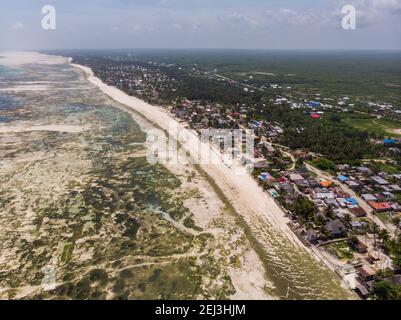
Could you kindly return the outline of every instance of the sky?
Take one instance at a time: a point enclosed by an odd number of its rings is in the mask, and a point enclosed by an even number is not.
[[[335,49],[358,50],[362,49],[385,50],[401,50],[401,0],[221,0],[44,0],[1,0],[0,23],[0,50],[86,49],[153,48],[215,48],[256,49]],[[356,30],[343,30],[341,7],[350,4],[356,8]],[[56,10],[56,30],[44,30],[41,25],[43,17],[42,8],[46,5],[53,5]]]

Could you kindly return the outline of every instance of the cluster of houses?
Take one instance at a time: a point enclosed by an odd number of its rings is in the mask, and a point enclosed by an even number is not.
[[[151,65],[150,67],[143,66],[132,64],[117,64],[99,68],[94,68],[95,74],[101,78],[106,84],[115,86],[127,92],[128,94],[137,96],[149,102],[157,103],[161,94],[177,90],[178,82],[173,78],[160,71],[159,69]]]
[[[293,221],[292,226],[297,232],[303,242],[308,245],[315,245],[331,239],[346,237],[348,231],[355,230],[362,231],[367,229],[367,223],[359,218],[366,217],[367,213],[360,206],[357,199],[355,199],[340,187],[336,185],[331,181],[325,180],[320,180],[312,175],[304,166],[293,171],[284,171],[279,179],[271,181],[269,191],[272,195],[278,197],[279,194],[284,194],[282,201],[285,206],[293,204],[299,196],[303,196],[312,202],[315,206],[317,210],[316,216],[321,222],[327,232],[322,233],[320,228],[316,230],[310,230],[306,228],[298,221],[298,217],[289,212]],[[346,224],[344,221],[347,215],[352,218]]]
[[[392,212],[396,213],[401,211],[401,207],[399,199],[399,194],[401,194],[401,174],[392,174],[381,171],[378,172],[371,169],[367,166],[360,166],[352,167],[346,164],[337,166],[338,175],[337,179],[342,183],[360,195],[363,200],[367,202],[374,212]]]
[[[318,250],[325,252],[330,256],[329,260],[334,262],[336,272],[344,279],[351,276],[353,280],[350,285],[361,297],[368,298],[373,292],[377,274],[380,270],[393,269],[392,259],[383,250],[376,245],[376,235],[372,238],[371,229],[372,221],[367,213],[361,206],[359,197],[355,198],[343,189],[340,184],[333,181],[316,178],[304,167],[293,170],[282,171],[279,178],[274,178],[269,172],[261,172],[257,178],[263,183],[270,194],[278,200],[280,205],[287,208],[294,204],[299,196],[307,198],[316,208],[315,218],[311,221],[305,221],[290,210],[286,211],[291,220],[289,226],[305,245],[312,246]],[[361,194],[363,201],[367,201],[375,212],[390,210],[399,215],[399,205],[394,201],[389,201],[390,194],[400,189],[397,183],[400,181],[401,175],[374,174],[366,167],[358,167],[354,168],[340,166],[342,170],[337,179],[346,186],[360,192],[370,192]],[[337,256],[328,250],[326,245],[330,243],[345,243],[348,251],[353,252],[351,259],[344,261],[344,257]],[[386,281],[399,283],[401,277],[391,276]]]
[[[400,215],[401,207],[397,198],[401,191],[401,174],[391,174],[373,170],[367,166],[360,166],[338,165],[335,179],[327,180],[318,178],[304,166],[290,170],[282,170],[273,175],[270,170],[260,171],[257,177],[260,183],[278,202],[284,208],[291,208],[300,196],[308,199],[317,208],[313,221],[306,221],[291,210],[285,210],[291,220],[289,226],[305,245],[313,247],[330,255],[329,260],[334,262],[337,273],[343,278],[352,277],[353,281],[351,285],[360,296],[367,298],[372,294],[379,270],[393,269],[393,262],[386,252],[376,245],[377,235],[372,235],[372,228],[373,222],[369,213],[389,212],[393,216]],[[353,258],[346,261],[330,252],[325,245],[329,243],[345,243]],[[391,276],[385,279],[392,283],[399,283],[401,277]],[[366,208],[370,209],[368,214]]]
[[[331,180],[318,179],[312,175],[310,171],[303,167],[290,171],[281,171],[279,178],[274,179],[270,173],[262,172],[258,178],[264,182],[268,182],[268,191],[277,198],[280,193],[284,195],[283,203],[292,205],[300,194],[309,199],[317,207],[317,213],[323,222],[327,222],[326,229],[330,232],[332,239],[346,236],[347,230],[362,233],[367,230],[368,224],[367,213],[360,202],[364,201],[371,209],[373,213],[387,212],[393,216],[400,215],[401,209],[399,197],[401,193],[401,174],[390,174],[383,172],[375,173],[366,166],[352,167],[348,165],[337,165],[338,174],[337,180],[342,184],[335,183]],[[312,239],[309,237],[304,239],[313,244],[319,243],[317,237]],[[353,197],[341,184],[353,191],[358,195]],[[343,222],[345,217],[352,217],[346,227]],[[329,208],[331,218],[326,214]],[[321,241],[327,241],[326,235]]]
[[[366,219],[367,213],[360,203],[361,199],[370,205],[373,211],[378,212],[390,211],[398,212],[401,208],[397,200],[397,194],[401,192],[400,182],[401,175],[392,175],[381,172],[375,173],[366,166],[352,167],[344,164],[337,167],[338,175],[336,179],[361,197],[356,199],[337,184],[327,180],[321,180],[315,177],[304,167],[293,170],[287,170],[292,161],[284,156],[280,149],[273,146],[284,132],[279,124],[263,121],[251,120],[247,117],[246,108],[239,108],[228,110],[216,104],[206,104],[200,101],[191,101],[185,100],[177,103],[171,110],[174,116],[181,121],[188,123],[190,127],[198,130],[210,128],[228,128],[233,129],[240,128],[245,129],[250,128],[255,130],[254,168],[259,172],[256,177],[274,197],[279,198],[279,194],[284,194],[284,203],[291,204],[301,195],[309,199],[316,207],[319,218],[324,224],[327,233],[323,234],[316,230],[310,230],[300,227],[298,232],[303,241],[309,245],[313,245],[332,239],[346,237],[349,231],[362,233],[367,231],[368,223]],[[352,217],[348,223],[344,223],[345,217]],[[326,216],[330,209],[330,217]],[[274,168],[273,164],[280,164]],[[315,103],[311,107],[316,107]]]
[[[377,116],[377,117],[390,116],[398,116],[401,114],[401,110],[397,108],[390,104],[373,102],[371,101],[366,101],[365,103],[367,107],[371,110],[371,114]]]
[[[296,109],[309,110],[309,112],[319,114],[323,114],[326,110],[330,110],[335,109],[341,112],[345,112],[349,111],[347,107],[351,108],[356,105],[350,102],[350,98],[346,97],[340,97],[336,99],[330,98],[326,98],[322,97],[319,93],[312,95],[297,92],[297,95],[294,97],[292,93],[277,95],[276,98],[270,101],[274,105],[279,105],[284,104],[288,105],[292,109]]]
[[[280,136],[284,131],[279,124],[265,121],[250,120],[247,113],[249,110],[244,106],[234,107],[230,109],[224,108],[219,103],[205,103],[201,101],[191,101],[186,99],[176,103],[170,110],[174,117],[183,123],[188,124],[191,129],[199,130],[212,128],[221,129],[253,129],[255,134],[256,158],[259,158],[264,152],[263,145],[270,150],[271,146],[266,142],[276,142]]]
[[[138,96],[151,102],[158,102],[159,95],[164,92],[173,91],[177,90],[177,81],[162,71],[163,68],[175,68],[181,71],[185,69],[189,74],[197,76],[206,76],[210,79],[214,79],[235,85],[242,84],[246,92],[252,93],[258,90],[263,91],[269,87],[264,86],[259,88],[251,85],[252,78],[244,80],[245,84],[237,81],[217,75],[217,69],[207,71],[198,69],[197,64],[192,67],[178,67],[174,64],[160,63],[150,61],[146,63],[139,63],[124,61],[124,59],[117,59],[115,64],[108,65],[95,69],[96,73],[109,84],[125,89],[129,93]],[[336,109],[342,112],[347,112],[349,108],[355,107],[355,103],[352,103],[350,97],[326,98],[322,97],[319,93],[315,94],[309,94],[297,92],[297,95],[293,98],[292,87],[282,87],[276,84],[270,84],[269,89],[281,89],[276,98],[269,101],[274,105],[286,104],[292,109],[307,109],[317,120],[327,109]],[[381,104],[368,101],[358,101],[358,104],[369,107],[373,114],[380,116],[388,114],[401,114],[401,110],[395,108],[389,104]]]
[[[244,123],[246,116],[245,114],[237,120],[230,116],[230,113],[226,112],[219,104],[205,103],[201,101],[191,101],[186,99],[178,102],[169,110],[177,120],[188,125],[192,129],[199,131],[203,129],[213,128],[220,129],[238,129],[240,124]]]
[[[351,110],[356,110],[359,108],[363,108],[364,112],[369,111],[370,114],[377,117],[392,116],[399,117],[401,110],[389,104],[382,104],[369,101],[364,101],[360,99],[353,101],[348,97],[343,97],[331,98],[323,97],[319,94],[315,94],[311,95],[299,93],[298,91],[294,98],[292,92],[282,92],[281,94],[276,96],[276,98],[270,101],[274,105],[286,104],[289,108],[294,109],[310,110],[311,113],[322,114],[328,110],[337,110],[337,112],[347,112]],[[282,88],[275,85],[274,84],[273,89]]]

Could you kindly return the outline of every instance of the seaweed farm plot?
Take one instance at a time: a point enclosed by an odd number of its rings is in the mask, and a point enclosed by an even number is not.
[[[170,168],[150,164],[146,161],[145,134],[131,116],[85,81],[84,76],[66,64],[31,64],[21,66],[21,71],[1,80],[7,83],[7,90],[0,92],[2,117],[6,108],[9,119],[0,126],[0,298],[21,299],[188,299],[204,298],[221,299],[232,297],[267,298],[265,288],[268,284],[265,279],[262,264],[220,199],[209,188],[206,180],[189,166]],[[251,267],[253,272],[252,281],[246,276]],[[18,108],[11,108],[13,100],[18,102]],[[48,83],[39,83],[44,77]]]

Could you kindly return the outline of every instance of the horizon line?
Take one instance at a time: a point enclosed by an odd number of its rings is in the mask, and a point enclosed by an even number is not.
[[[233,51],[348,51],[352,52],[359,51],[379,51],[383,52],[386,51],[397,52],[401,52],[401,48],[335,48],[234,48],[236,47],[229,48],[207,47],[141,47],[128,47],[124,48],[123,47],[119,48],[55,48],[39,49],[7,50],[10,51],[40,51],[77,51],[81,50],[94,51],[112,51],[139,50],[198,50]],[[1,48],[0,51],[4,51]]]

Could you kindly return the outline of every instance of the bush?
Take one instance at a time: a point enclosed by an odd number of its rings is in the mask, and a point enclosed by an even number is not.
[[[399,286],[395,286],[387,282],[388,281],[380,280],[382,281],[377,281],[374,286],[374,293],[378,299],[383,300],[397,300],[401,299],[401,289]]]
[[[320,158],[314,161],[313,160],[313,165],[314,165],[319,169],[325,171],[334,171],[335,169],[335,165],[333,161],[324,158]]]

